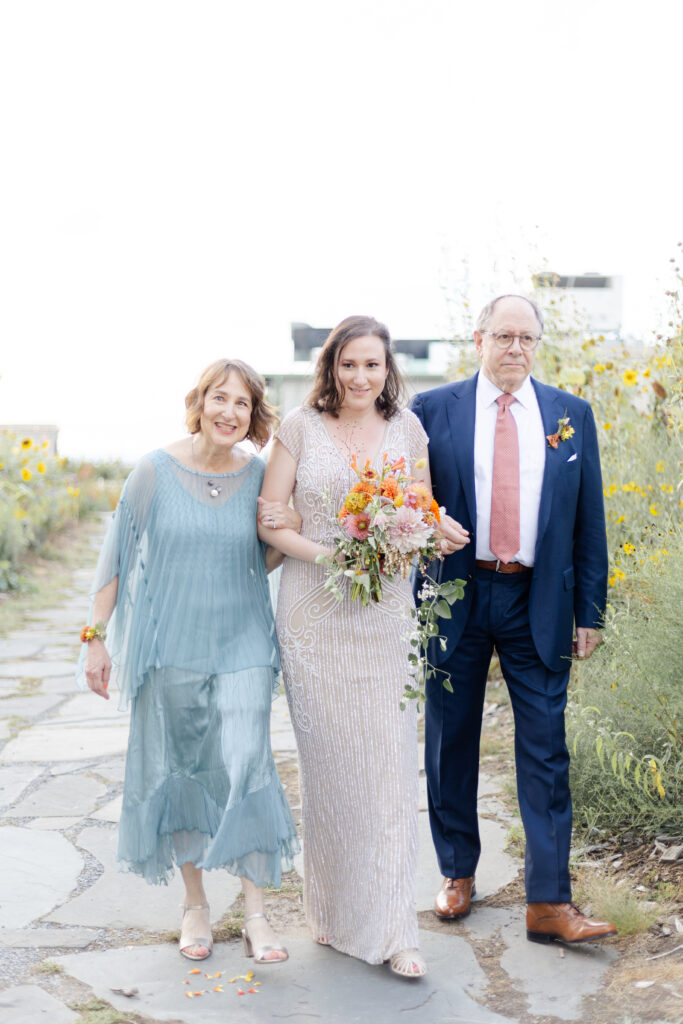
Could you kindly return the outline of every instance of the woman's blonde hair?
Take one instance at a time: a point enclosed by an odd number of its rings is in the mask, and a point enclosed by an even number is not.
[[[236,359],[220,359],[209,365],[201,374],[197,385],[185,397],[186,414],[185,421],[190,434],[198,434],[206,394],[211,388],[223,382],[232,371],[239,375],[250,394],[252,405],[250,424],[247,437],[260,449],[267,443],[278,422],[278,418],[265,397],[266,383],[263,377],[243,361]]]

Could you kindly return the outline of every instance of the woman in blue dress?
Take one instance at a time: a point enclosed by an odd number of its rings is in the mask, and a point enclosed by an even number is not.
[[[202,870],[222,867],[241,878],[245,899],[244,951],[261,963],[284,962],[288,955],[271,930],[264,911],[263,886],[277,886],[299,848],[294,823],[278,777],[270,745],[270,707],[280,669],[266,573],[283,560],[275,550],[260,543],[257,536],[257,501],[265,469],[264,461],[237,446],[246,437],[260,449],[267,441],[276,418],[266,401],[264,380],[240,360],[221,360],[209,366],[186,398],[188,437],[144,456],[127,480],[100,555],[95,582],[91,623],[81,634],[87,647],[83,671],[89,688],[107,700],[112,661],[117,668],[122,708],[130,701],[131,718],[118,846],[119,869],[135,872],[151,883],[167,883],[178,864],[186,887],[179,952],[191,959],[205,959],[212,949],[209,911],[202,882]],[[271,502],[259,512],[275,525],[300,528],[300,517],[286,506]]]

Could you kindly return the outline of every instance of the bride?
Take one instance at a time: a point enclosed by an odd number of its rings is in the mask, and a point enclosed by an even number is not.
[[[304,406],[288,414],[276,435],[260,495],[268,502],[293,503],[302,520],[301,534],[281,524],[282,511],[260,514],[259,536],[285,555],[276,620],[286,690],[299,753],[304,841],[304,903],[309,926],[316,941],[376,965],[388,961],[395,974],[417,979],[427,972],[419,950],[415,890],[418,833],[418,758],[415,706],[400,711],[400,702],[409,673],[406,620],[412,598],[409,581],[384,582],[382,602],[364,607],[346,594],[340,603],[324,589],[325,569],[315,561],[319,554],[330,554],[338,527],[335,514],[356,478],[349,465],[352,454],[362,466],[367,459],[379,471],[384,452],[392,461],[404,456],[409,467],[427,456],[427,436],[415,415],[399,406],[403,388],[386,327],[370,317],[352,316],[341,322],[326,340],[318,360],[313,389]],[[425,471],[411,475],[425,480]]]

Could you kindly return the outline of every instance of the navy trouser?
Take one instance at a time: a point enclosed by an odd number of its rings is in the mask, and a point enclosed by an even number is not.
[[[477,814],[479,750],[485,687],[490,661],[495,647],[511,698],[515,727],[515,750],[518,798],[526,836],[525,875],[527,902],[568,902],[571,898],[568,864],[571,835],[571,804],[568,779],[569,757],[565,742],[564,715],[569,670],[553,673],[542,663],[534,647],[529,626],[528,601],[531,573],[503,574],[479,568],[467,586],[473,588],[473,603],[462,638],[441,667],[451,673],[452,694],[444,689],[440,678],[429,680],[427,694],[425,763],[428,787],[431,830],[442,874],[455,879],[474,875],[481,850]]]

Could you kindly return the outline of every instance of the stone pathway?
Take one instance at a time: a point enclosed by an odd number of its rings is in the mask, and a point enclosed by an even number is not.
[[[191,964],[179,956],[174,943],[158,941],[162,933],[178,929],[182,886],[177,876],[168,887],[150,887],[136,877],[116,872],[115,849],[128,721],[115,705],[74,689],[74,664],[79,648],[76,634],[88,615],[87,593],[93,566],[75,572],[71,592],[62,606],[33,615],[29,625],[0,641],[0,1019],[16,1024],[67,1024],[82,1017],[67,1005],[75,993],[107,1001],[121,1011],[156,1022],[269,1021],[320,1021],[324,1024],[431,1022],[579,1021],[583,996],[599,993],[603,975],[615,954],[606,947],[543,947],[526,942],[522,908],[478,907],[465,922],[431,931],[426,915],[420,941],[429,965],[429,975],[416,985],[393,977],[386,968],[368,966],[313,943],[302,926],[282,934],[291,954],[287,965],[256,970],[257,990],[240,997],[230,978],[247,972],[251,966],[237,941],[219,943],[203,968],[219,978],[188,974]],[[508,819],[491,779],[483,777],[479,796],[484,852],[477,879],[478,900],[494,893],[516,877],[520,863],[503,852]],[[429,911],[440,880],[429,832],[422,772],[418,910]],[[207,873],[207,891],[215,922],[228,912],[241,890],[238,881],[225,873]],[[279,764],[291,764],[295,747],[284,697],[273,706],[273,745]],[[509,991],[510,1016],[501,1016],[486,1007],[493,986]]]

